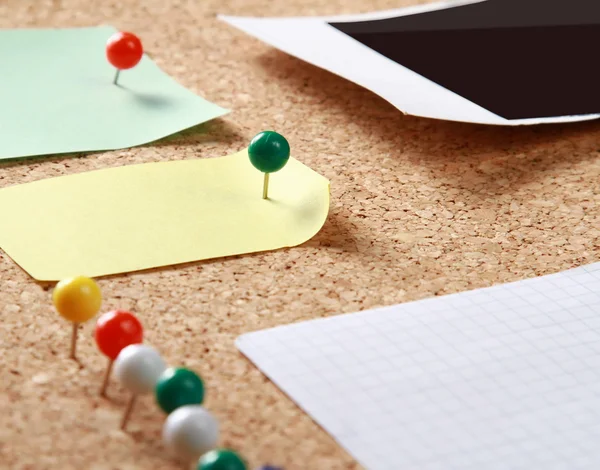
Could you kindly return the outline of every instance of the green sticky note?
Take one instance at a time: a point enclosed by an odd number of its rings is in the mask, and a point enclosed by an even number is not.
[[[101,27],[61,29],[21,29],[0,31],[0,56],[3,62],[0,85],[0,159],[75,152],[119,149],[145,144],[226,114],[227,110],[207,101],[184,88],[165,73],[146,55],[135,68],[121,71],[118,86],[113,84],[115,70],[106,58],[105,47],[107,39],[117,30],[111,27]]]

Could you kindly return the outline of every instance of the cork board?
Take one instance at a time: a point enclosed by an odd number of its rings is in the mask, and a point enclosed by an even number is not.
[[[254,134],[266,128],[276,129],[289,139],[295,157],[331,180],[331,210],[323,230],[312,240],[297,248],[99,279],[105,297],[104,310],[118,307],[135,311],[146,325],[148,341],[159,348],[169,362],[194,368],[207,383],[207,406],[221,422],[221,445],[238,449],[254,467],[269,462],[292,470],[309,468],[358,469],[358,465],[235,349],[232,342],[239,334],[285,323],[376,307],[546,274],[592,262],[600,259],[600,122],[509,129],[435,121],[404,116],[380,98],[344,80],[274,50],[215,19],[217,13],[236,15],[327,15],[395,8],[410,4],[412,0],[336,0],[242,1],[109,1],[93,6],[82,0],[6,0],[0,7],[1,27],[64,27],[109,24],[139,33],[153,59],[184,86],[234,112],[226,117],[147,146],[127,150],[0,163],[0,185],[5,186],[54,176],[128,164],[224,155],[243,148]],[[178,469],[159,441],[163,418],[148,396],[139,403],[127,434],[117,430],[126,395],[116,384],[110,387],[108,400],[97,397],[105,360],[92,343],[92,324],[85,325],[79,345],[82,368],[67,358],[69,328],[53,311],[50,299],[52,285],[35,283],[0,251],[0,463],[4,469]]]

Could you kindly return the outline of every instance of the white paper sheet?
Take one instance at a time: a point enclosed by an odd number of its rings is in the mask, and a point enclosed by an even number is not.
[[[389,59],[347,36],[326,23],[335,22],[373,20],[420,13],[474,3],[486,0],[467,1],[438,3],[374,13],[328,17],[264,18],[234,17],[220,14],[219,18],[231,25],[291,55],[336,74],[374,92],[406,114],[437,119],[494,125],[512,126],[592,120],[599,118],[600,114],[529,119],[509,120],[495,114]]]
[[[575,470],[600,469],[600,263],[556,274],[490,288],[296,324],[243,335],[237,340],[237,347],[368,470]]]

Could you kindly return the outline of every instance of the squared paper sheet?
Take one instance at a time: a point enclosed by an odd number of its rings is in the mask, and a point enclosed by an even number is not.
[[[556,274],[504,285],[368,311],[295,324],[243,335],[237,341],[238,348],[310,415],[368,470],[496,470],[573,470],[600,469],[600,263]]]
[[[105,51],[106,41],[117,30],[108,26],[61,29],[17,29],[0,31],[0,53],[3,71],[0,75],[0,127],[2,134],[0,141],[0,160],[29,156],[120,149],[148,143],[226,114],[227,110],[205,100],[183,87],[164,72],[146,55],[134,68],[120,72],[119,86],[112,85],[115,70],[107,60]]]

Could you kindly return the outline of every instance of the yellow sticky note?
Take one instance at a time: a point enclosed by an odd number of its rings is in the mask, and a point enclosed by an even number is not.
[[[314,236],[324,224],[329,210],[329,181],[292,157],[283,169],[270,175],[269,200],[262,199],[263,174],[251,166],[246,150],[225,157],[134,165],[54,178],[0,189],[0,212],[2,219],[0,230],[0,246],[12,259],[37,280],[53,281],[76,275],[95,277],[226,256],[272,250],[299,245]]]

